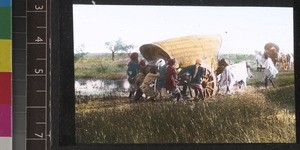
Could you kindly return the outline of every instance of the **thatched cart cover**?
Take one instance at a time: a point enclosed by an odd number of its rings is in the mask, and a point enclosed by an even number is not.
[[[265,49],[265,53],[269,54],[268,55],[272,60],[274,64],[278,61],[279,46],[274,43],[267,43],[264,48]]]
[[[211,66],[215,66],[217,59],[218,52],[220,48],[221,44],[221,36],[187,36],[185,37],[176,38],[149,44],[145,44],[140,47],[140,51],[143,57],[148,61],[155,61],[161,58],[165,60],[171,59],[175,58],[177,62],[179,62],[180,67],[185,67],[194,64],[196,59],[201,59],[205,63]]]

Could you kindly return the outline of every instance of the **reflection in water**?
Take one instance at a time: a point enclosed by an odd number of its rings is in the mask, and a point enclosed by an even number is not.
[[[102,79],[98,80],[88,79],[79,79],[75,81],[75,91],[76,95],[96,95],[107,94],[112,92],[116,92],[120,93],[127,92],[129,87],[129,84],[127,80],[114,80]]]

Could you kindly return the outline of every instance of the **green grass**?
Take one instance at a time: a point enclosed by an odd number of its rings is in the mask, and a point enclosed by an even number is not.
[[[126,78],[126,69],[127,63],[130,61],[125,58],[116,59],[115,61],[112,61],[111,57],[104,57],[100,56],[98,57],[85,57],[80,59],[76,61],[75,66],[75,79],[80,78],[91,78],[95,79],[99,78],[114,79]]]
[[[294,73],[290,71],[282,71],[284,72],[280,72],[279,75],[277,75],[274,81],[275,81],[276,86],[281,87],[285,86],[294,85]],[[254,87],[259,87],[264,86],[264,72],[262,71],[251,70],[254,75],[254,77],[248,80],[247,83],[249,85],[256,86]],[[269,85],[270,86],[271,86],[270,82]]]
[[[74,62],[75,74],[75,79],[83,78],[96,79],[123,79],[127,77],[126,73],[127,65],[130,61],[129,57],[127,53],[116,53],[115,55],[115,59],[116,60],[112,61],[112,57],[110,53],[88,54],[78,53],[80,54],[74,54],[74,57],[78,56],[77,57],[76,61]],[[139,56],[140,59],[143,56]],[[81,55],[79,56],[76,55]]]
[[[218,95],[204,102],[199,102],[189,101],[185,103],[159,102],[128,103],[124,98],[116,98],[115,100],[95,99],[81,103],[76,104],[76,137],[77,143],[292,143],[296,142],[295,113],[294,79],[293,72],[281,72],[276,79],[278,87],[267,90],[257,87],[264,86],[258,78],[252,79],[250,86],[247,92],[224,96]]]

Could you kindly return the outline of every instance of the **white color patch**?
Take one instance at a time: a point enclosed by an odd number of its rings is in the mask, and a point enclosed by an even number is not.
[[[0,146],[1,144],[0,149],[1,150],[12,150],[12,137],[0,137]]]

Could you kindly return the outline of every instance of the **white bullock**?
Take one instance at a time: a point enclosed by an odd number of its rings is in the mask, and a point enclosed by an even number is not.
[[[224,70],[219,76],[218,83],[218,87],[219,89],[224,86],[226,86],[226,93],[230,93],[232,89],[235,84],[242,84],[245,90],[247,86],[247,79],[253,77],[253,75],[250,70],[250,67],[246,61],[241,62],[236,64],[226,66]]]

